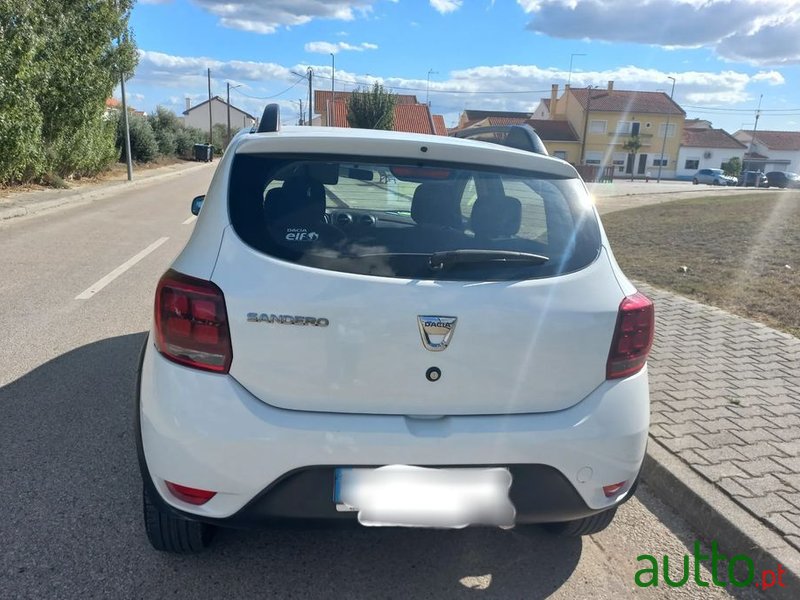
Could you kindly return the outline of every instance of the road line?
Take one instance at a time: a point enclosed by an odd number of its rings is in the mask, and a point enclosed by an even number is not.
[[[167,241],[170,237],[162,237],[112,271],[75,297],[76,300],[84,300],[90,298],[122,274],[155,250]]]
[[[189,224],[193,222],[198,218],[194,215],[192,215],[183,222],[181,223],[184,225],[185,225]]]

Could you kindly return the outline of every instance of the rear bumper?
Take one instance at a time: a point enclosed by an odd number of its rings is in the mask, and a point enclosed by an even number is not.
[[[391,464],[430,466],[509,466],[514,479],[510,493],[520,522],[543,522],[575,519],[624,503],[639,472],[645,452],[649,422],[647,369],[627,379],[605,382],[582,401],[567,410],[540,414],[444,417],[440,419],[418,419],[401,416],[318,413],[280,409],[262,403],[230,377],[196,371],[165,360],[148,341],[144,349],[140,373],[137,441],[143,478],[159,500],[185,517],[234,526],[251,526],[270,518],[353,518],[353,514],[338,513],[332,501],[333,469],[338,466],[375,466]],[[218,493],[204,506],[193,506],[176,499],[166,490],[165,480]],[[629,482],[616,496],[606,499],[601,487],[623,481]]]

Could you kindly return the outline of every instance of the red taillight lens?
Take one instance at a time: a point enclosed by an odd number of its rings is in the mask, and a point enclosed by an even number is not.
[[[653,342],[654,334],[654,306],[651,300],[639,292],[623,299],[619,308],[616,326],[607,363],[607,379],[627,377],[641,370],[645,364]]]
[[[171,494],[180,500],[193,505],[203,505],[216,495],[216,492],[188,487],[167,481],[164,482]]]
[[[624,488],[628,481],[623,481],[618,483],[605,486],[603,486],[603,492],[606,497],[612,497],[616,495]]]
[[[222,291],[211,282],[192,277],[170,270],[160,280],[156,291],[155,310],[156,348],[167,358],[182,365],[219,373],[227,373],[231,365],[232,353],[225,301]]]

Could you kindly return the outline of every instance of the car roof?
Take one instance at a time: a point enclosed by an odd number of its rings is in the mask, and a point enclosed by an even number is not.
[[[351,128],[291,126],[281,128],[278,132],[249,133],[236,138],[236,154],[248,153],[327,154],[356,156],[368,158],[416,158],[428,160],[504,167],[530,171],[540,171],[564,177],[578,178],[577,171],[569,164],[559,159],[492,143],[444,136],[388,131]]]

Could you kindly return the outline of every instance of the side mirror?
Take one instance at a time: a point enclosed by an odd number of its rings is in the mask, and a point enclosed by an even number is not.
[[[196,197],[192,200],[191,207],[191,213],[196,216],[199,215],[201,209],[204,201],[205,195],[201,195]]]

